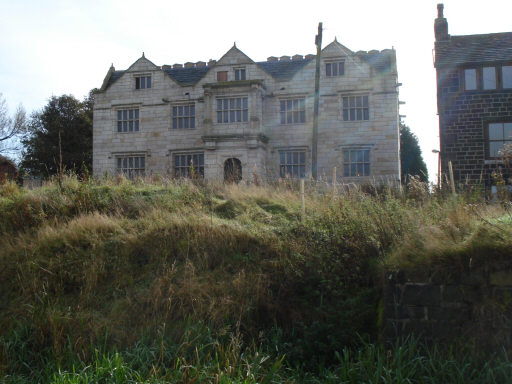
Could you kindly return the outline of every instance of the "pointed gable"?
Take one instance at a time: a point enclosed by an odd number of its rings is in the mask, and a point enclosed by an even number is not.
[[[235,43],[232,48],[225,53],[217,62],[217,66],[222,65],[233,65],[252,64],[255,62],[248,57],[248,56],[236,47]]]
[[[129,67],[126,71],[127,72],[149,71],[155,70],[159,70],[159,67],[157,66],[145,57],[144,52],[143,55]]]
[[[353,52],[348,48],[341,44],[335,39],[335,40],[322,49],[322,58],[339,57],[343,57],[352,56]]]

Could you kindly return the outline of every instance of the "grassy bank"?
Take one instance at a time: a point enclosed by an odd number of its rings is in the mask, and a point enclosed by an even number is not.
[[[0,357],[0,371],[12,382],[27,380],[64,383],[101,382],[95,375],[106,374],[112,382],[166,381],[267,382],[315,380],[363,371],[361,354],[368,355],[368,368],[374,362],[390,372],[406,369],[387,357],[412,347],[409,343],[390,349],[378,347],[380,323],[379,287],[383,268],[438,268],[446,273],[456,273],[471,263],[481,263],[480,255],[492,255],[504,264],[509,262],[512,224],[507,203],[487,205],[477,199],[449,198],[411,191],[410,196],[387,189],[365,193],[356,189],[334,197],[311,188],[307,194],[305,215],[301,213],[301,200],[293,185],[283,184],[272,187],[197,185],[187,182],[132,182],[122,179],[84,183],[68,177],[60,188],[54,183],[30,192],[11,184],[0,186],[0,333],[3,347]],[[410,355],[414,361],[431,361],[432,368],[445,361],[420,348]],[[508,360],[499,358],[487,372],[506,372]],[[451,361],[463,370],[465,360],[455,356]],[[353,373],[346,380],[371,380]],[[461,377],[474,377],[465,367]]]

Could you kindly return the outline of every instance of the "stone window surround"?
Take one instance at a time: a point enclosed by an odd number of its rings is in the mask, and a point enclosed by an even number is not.
[[[132,74],[134,82],[134,90],[139,91],[141,91],[154,88],[153,87],[153,78],[151,72],[136,72]],[[151,84],[150,87],[147,87],[147,85],[143,88],[139,87],[138,89],[137,86],[136,88],[137,78],[142,78],[142,77],[146,78],[149,77],[150,79]]]
[[[241,124],[248,124],[250,120],[249,118],[251,110],[250,106],[251,102],[251,98],[249,94],[245,93],[237,94],[233,94],[218,94],[213,97],[213,105],[214,116],[215,116],[213,120],[214,124],[218,125]],[[240,97],[242,100],[242,120],[238,121],[218,122],[218,100],[231,99],[239,99]],[[247,115],[248,117],[246,121],[243,120],[243,111],[245,110],[243,107],[243,98],[247,98]],[[229,112],[232,110],[228,108],[228,120],[230,120]],[[235,104],[235,111],[237,110]],[[224,112],[224,109],[221,111]],[[236,121],[236,114],[235,119]]]
[[[511,62],[505,63],[502,62],[498,63],[488,63],[473,65],[467,65],[460,67],[459,73],[460,79],[461,89],[460,87],[461,92],[466,92],[470,93],[475,92],[495,92],[512,91],[512,88],[503,88],[503,78],[502,67],[512,66]],[[483,67],[495,67],[496,84],[496,88],[490,89],[483,89]],[[469,69],[476,69],[476,89],[466,90],[465,79],[465,70]]]
[[[170,118],[171,122],[170,127],[171,131],[192,130],[197,129],[198,127],[198,122],[199,120],[197,114],[197,106],[195,101],[191,100],[184,100],[182,101],[177,101],[172,103],[170,107]],[[190,113],[188,117],[194,117],[194,126],[193,128],[187,127],[189,128],[174,128],[174,115],[173,113],[174,107],[183,107],[186,106],[194,106],[194,116],[190,116]],[[181,116],[184,117],[186,116]]]
[[[352,179],[357,180],[366,177],[371,177],[372,175],[373,153],[374,152],[373,148],[375,144],[350,144],[348,145],[340,145],[338,150],[341,152],[341,156],[342,172],[343,178],[348,179]],[[346,151],[356,151],[359,150],[369,150],[369,174],[362,176],[345,176],[345,163],[344,159]]]
[[[490,141],[489,136],[489,125],[495,123],[512,123],[512,119],[510,117],[508,120],[503,118],[495,118],[491,119],[485,119],[483,123],[484,139],[485,160],[485,164],[503,164],[503,159],[500,157],[493,157],[489,156],[490,149],[489,145]],[[510,140],[512,144],[512,137]]]
[[[345,58],[325,58],[324,61],[325,77],[340,77],[345,76]],[[333,73],[332,64],[338,64],[338,69],[341,62],[341,67],[343,70],[341,74],[340,74],[339,70],[337,74],[335,76]],[[329,76],[327,73],[327,65],[331,63],[331,73]]]
[[[236,81],[240,81],[247,80],[247,71],[246,67],[235,67],[233,68],[234,76],[234,80]],[[237,80],[237,71],[239,73],[239,77]]]
[[[113,130],[115,134],[131,134],[140,133],[142,130],[142,103],[133,103],[129,104],[116,105],[112,107],[113,114],[112,115],[112,122]],[[117,127],[118,121],[118,117],[117,115],[119,110],[129,110],[132,109],[139,109],[139,127],[138,131],[119,132]]]
[[[112,159],[114,159],[113,164],[114,174],[119,174],[117,164],[118,166],[118,160],[119,158],[140,157],[138,158],[143,157],[144,159],[144,167],[143,176],[145,175],[147,168],[147,158],[152,156],[151,155],[149,151],[125,151],[121,152],[112,152],[110,156],[107,158]]]
[[[199,172],[196,172],[204,179],[205,163],[205,152],[203,148],[190,148],[192,149],[178,150],[173,150],[169,151],[169,155],[171,158],[171,165],[172,173],[174,177],[178,177],[176,171],[176,156],[190,156],[203,155],[203,165],[196,166],[194,163],[194,169],[199,169]],[[181,165],[177,168],[186,168],[190,166],[181,166]],[[201,170],[202,167],[202,172]]]
[[[279,109],[278,107],[279,116],[278,120],[280,125],[288,125],[286,126],[295,125],[301,125],[307,123],[306,104],[306,96],[302,94],[296,94],[298,95],[293,95],[279,96]],[[295,101],[298,100],[299,108],[301,107],[301,99],[302,101],[302,105],[303,109],[299,109],[297,112],[299,113],[299,121],[293,121],[294,118],[293,113],[294,112],[292,104],[292,122],[287,122],[286,114],[288,113],[287,106],[285,106],[285,123],[282,122],[281,115],[283,112],[281,109],[281,103],[289,101]],[[304,117],[304,121],[300,121],[301,119],[300,112],[303,111]]]
[[[339,119],[345,124],[360,124],[366,122],[370,122],[372,119],[372,111],[373,109],[371,104],[372,100],[371,93],[363,90],[357,92],[352,92],[340,93],[339,103],[340,109]],[[357,117],[357,110],[356,113],[356,119],[351,120],[349,114],[349,119],[345,120],[344,117],[344,108],[343,99],[346,97],[358,97],[358,96],[362,97],[366,96],[368,99],[368,119],[364,119],[364,103],[361,108],[363,111],[362,119],[358,120]],[[350,104],[348,109],[350,115]],[[357,109],[357,103],[356,105],[356,111]]]

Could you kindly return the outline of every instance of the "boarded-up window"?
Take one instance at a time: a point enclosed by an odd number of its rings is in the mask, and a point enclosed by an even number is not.
[[[220,71],[218,72],[217,73],[217,81],[222,82],[224,82],[228,80],[227,78],[228,72],[226,71]]]

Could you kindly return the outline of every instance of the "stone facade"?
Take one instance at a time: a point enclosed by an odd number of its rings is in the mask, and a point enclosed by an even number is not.
[[[310,176],[314,94],[315,55],[271,58],[264,62],[254,62],[234,45],[222,58],[216,61],[157,66],[143,56],[125,71],[116,71],[112,66],[95,101],[93,137],[93,170],[96,177],[125,171],[128,175],[151,174],[190,175],[189,163],[193,163],[194,173],[209,179],[222,180],[234,173],[249,181],[257,174],[259,180],[280,177],[305,177]],[[395,50],[355,52],[334,41],[322,50],[318,142],[318,175],[330,179],[333,167],[337,166],[339,179],[349,182],[398,181],[400,176],[398,91]]]
[[[510,169],[502,160],[497,152],[498,146],[512,142],[512,33],[500,33],[480,35],[450,36],[448,32],[448,24],[443,15],[443,4],[438,4],[438,17],[435,21],[436,49],[435,67],[437,71],[437,99],[439,119],[441,170],[441,174],[448,175],[448,162],[452,162],[455,180],[462,183],[489,185],[496,183],[491,173],[499,171],[510,184]]]

